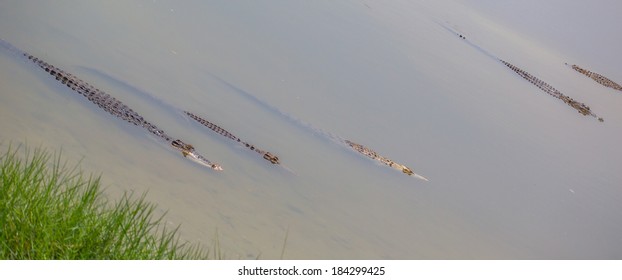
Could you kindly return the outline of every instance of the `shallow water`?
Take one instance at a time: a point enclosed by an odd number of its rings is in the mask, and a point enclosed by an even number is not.
[[[193,144],[202,155],[223,165],[224,172],[215,172],[192,163],[144,130],[115,118],[59,83],[31,63],[0,47],[0,141],[62,149],[69,159],[82,162],[84,170],[103,175],[106,194],[114,198],[125,191],[148,192],[147,199],[158,204],[172,226],[180,224],[183,239],[210,245],[216,238],[228,258],[279,258],[286,240],[284,258],[347,259],[492,258],[622,258],[622,210],[622,151],[617,145],[622,141],[622,94],[601,86],[562,64],[573,62],[621,82],[618,51],[622,48],[620,35],[612,30],[608,37],[595,35],[580,22],[557,16],[555,26],[574,36],[548,36],[551,31],[538,25],[521,25],[502,15],[535,6],[530,1],[510,8],[474,1],[397,1],[381,5],[368,1],[275,1],[252,4],[229,1],[159,1],[90,3],[75,1],[36,2],[6,1],[0,4],[0,38],[75,75],[119,99],[172,136]],[[605,120],[604,124],[580,115],[560,101],[545,94],[487,55],[483,55],[436,23],[447,24],[493,54],[524,69],[588,106]],[[324,133],[331,133],[367,146],[429,178],[430,183],[411,178],[345,148]],[[279,156],[289,170],[271,165],[256,154],[211,131],[183,115],[185,109],[219,125],[244,140]],[[621,21],[606,13],[589,24],[613,30]],[[584,13],[613,10],[615,3],[603,1],[602,5],[580,7]],[[561,9],[550,4],[537,4],[542,11]],[[584,37],[599,44],[590,52]],[[547,20],[534,14],[535,22]]]

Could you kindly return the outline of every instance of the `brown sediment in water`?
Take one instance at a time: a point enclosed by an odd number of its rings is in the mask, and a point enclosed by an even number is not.
[[[539,79],[525,71],[504,60],[499,60],[504,64],[519,75],[548,94],[563,101],[570,106],[577,110],[581,114],[585,116],[591,116],[597,118],[601,122],[605,121],[603,118],[599,117],[591,111],[590,107],[583,103],[579,102],[568,96],[563,94],[558,90],[553,87],[547,83]]]
[[[253,145],[246,142],[235,136],[226,130],[219,126],[215,124],[210,122],[205,119],[198,116],[197,115],[187,111],[183,112],[196,121],[208,128],[221,135],[241,144],[249,149],[258,153],[265,159],[273,164],[279,164],[279,158],[271,153],[257,148]]]
[[[589,77],[598,83],[606,87],[607,87],[620,91],[622,91],[622,86],[616,83],[604,76],[594,72],[587,70],[576,65],[572,65],[571,67],[578,72],[585,75]]]

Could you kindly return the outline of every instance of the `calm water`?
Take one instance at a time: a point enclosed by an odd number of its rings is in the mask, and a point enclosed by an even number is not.
[[[0,141],[59,149],[73,162],[81,160],[85,171],[103,175],[106,194],[115,199],[124,192],[147,193],[147,199],[158,204],[171,226],[180,225],[183,239],[210,245],[216,238],[228,258],[279,258],[287,235],[285,258],[323,259],[518,258],[622,258],[622,148],[622,93],[607,89],[562,64],[576,63],[621,83],[619,17],[612,12],[618,5],[614,0],[587,6],[528,1],[511,8],[488,1],[445,1],[396,1],[380,5],[372,1],[265,1],[260,4],[230,1],[110,1],[99,3],[76,1],[3,1],[0,5],[0,38],[73,74],[116,97],[173,137],[192,143],[201,154],[225,167],[224,172],[215,172],[193,164],[143,130],[111,116],[57,82],[29,62],[0,48]],[[482,47],[532,73],[568,95],[588,105],[605,120],[604,124],[584,116],[529,84],[501,64],[464,43],[436,23],[451,26]],[[193,111],[260,148],[276,153],[289,170],[271,165],[256,155],[184,117],[182,110]],[[413,179],[362,156],[333,141],[317,129],[364,144],[429,178],[430,182]],[[577,17],[601,14],[586,26],[565,16],[569,14]],[[512,12],[520,10],[534,18],[524,26]]]

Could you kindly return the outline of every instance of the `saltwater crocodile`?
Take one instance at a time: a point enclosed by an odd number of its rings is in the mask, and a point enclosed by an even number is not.
[[[22,55],[37,65],[51,75],[55,77],[55,79],[86,98],[107,112],[128,122],[146,129],[151,133],[163,139],[173,147],[181,152],[184,157],[204,166],[217,170],[223,170],[220,165],[211,162],[201,155],[197,153],[192,145],[186,143],[179,139],[174,140],[162,130],[153,124],[147,121],[140,115],[123,103],[110,95],[96,88],[73,75],[17,48],[0,38],[0,45],[2,45],[10,51],[17,54]]]
[[[604,76],[599,74],[582,68],[577,65],[574,64],[571,66],[566,63],[565,64],[565,65],[569,66],[578,72],[593,79],[593,80],[602,85],[619,91],[622,91],[622,86]]]
[[[346,144],[356,151],[368,157],[378,161],[402,172],[410,176],[413,176],[423,180],[428,181],[428,179],[418,174],[414,173],[411,169],[404,165],[395,162],[378,154],[378,153],[360,144],[355,143],[349,140],[343,140]]]
[[[261,150],[257,148],[253,145],[246,142],[235,136],[221,127],[215,124],[210,122],[205,119],[198,116],[197,115],[187,111],[183,112],[193,119],[198,122],[217,133],[230,139],[237,142],[253,151],[259,153],[265,159],[273,164],[279,164],[279,158],[269,152]]]

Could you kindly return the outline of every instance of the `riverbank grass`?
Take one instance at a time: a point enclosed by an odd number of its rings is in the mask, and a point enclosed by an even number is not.
[[[163,216],[154,217],[155,205],[145,201],[145,196],[135,197],[128,193],[115,203],[108,202],[101,192],[99,177],[85,177],[78,167],[70,167],[57,155],[53,155],[41,149],[10,148],[0,156],[0,259],[195,259],[206,259],[210,255],[197,246],[179,242],[176,228],[171,230],[163,226]]]

